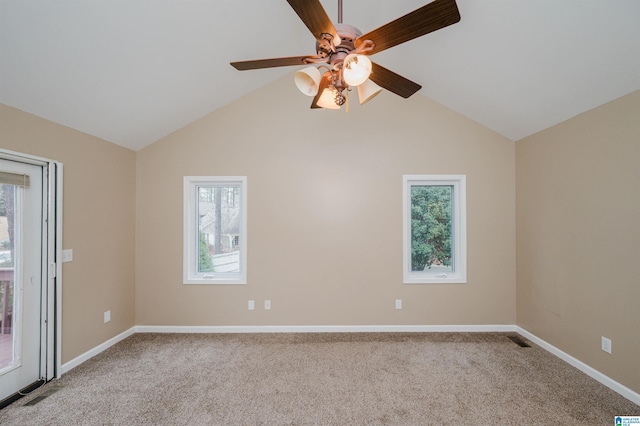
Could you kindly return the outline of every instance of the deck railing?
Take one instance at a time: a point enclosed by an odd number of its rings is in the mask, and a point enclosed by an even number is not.
[[[12,315],[10,302],[9,298],[10,294],[10,290],[13,284],[14,278],[14,268],[0,268],[0,334],[12,334],[12,320],[11,315]]]
[[[212,259],[215,272],[235,272],[239,271],[239,264],[240,260],[239,251],[234,251],[236,252],[225,253],[212,256]]]

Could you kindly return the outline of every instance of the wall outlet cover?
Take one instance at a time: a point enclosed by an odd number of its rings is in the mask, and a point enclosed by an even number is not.
[[[73,259],[73,250],[71,249],[66,249],[62,251],[62,261],[63,263],[72,261]]]

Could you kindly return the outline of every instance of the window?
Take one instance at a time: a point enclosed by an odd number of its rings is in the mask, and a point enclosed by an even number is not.
[[[462,175],[404,175],[403,180],[403,273],[404,283],[412,284],[425,283],[466,283],[466,177]]]
[[[246,177],[203,177],[185,176],[184,181],[184,248],[183,273],[184,284],[246,284],[247,268],[246,196],[247,190]]]

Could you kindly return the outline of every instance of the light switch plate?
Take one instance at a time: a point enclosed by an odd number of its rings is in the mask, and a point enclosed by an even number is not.
[[[72,261],[73,259],[73,250],[71,249],[66,249],[62,251],[62,261],[63,263]]]

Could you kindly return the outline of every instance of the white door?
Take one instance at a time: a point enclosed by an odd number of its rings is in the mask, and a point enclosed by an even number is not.
[[[44,322],[46,306],[44,296],[46,292],[46,243],[47,239],[46,228],[46,170],[44,166],[0,159],[0,322],[0,401],[12,395],[46,376],[46,342]]]

